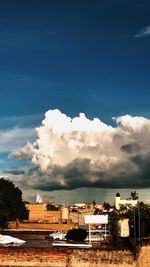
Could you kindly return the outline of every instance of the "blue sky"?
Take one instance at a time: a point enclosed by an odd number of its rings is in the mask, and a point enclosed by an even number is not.
[[[2,136],[0,145],[1,173],[11,168],[25,167],[31,164],[12,157],[9,154],[18,147],[22,146],[28,141],[33,142],[36,138],[34,128],[40,125],[46,111],[53,109],[57,109],[71,117],[77,116],[82,111],[89,119],[98,118],[105,123],[114,126],[113,117],[118,117],[128,114],[132,116],[142,116],[149,119],[150,115],[149,101],[150,97],[150,80],[149,75],[150,63],[150,2],[145,0],[104,0],[75,0],[39,1],[29,0],[23,1],[0,0],[0,131]]]

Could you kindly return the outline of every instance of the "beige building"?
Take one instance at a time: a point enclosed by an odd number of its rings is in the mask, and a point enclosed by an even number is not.
[[[29,213],[29,221],[40,222],[41,220],[41,222],[58,223],[60,221],[61,217],[61,211],[48,211],[47,209],[47,205],[43,203],[33,203],[31,204],[26,204],[26,208],[28,209]]]

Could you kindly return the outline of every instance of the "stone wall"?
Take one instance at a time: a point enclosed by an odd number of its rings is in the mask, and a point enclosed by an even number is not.
[[[55,248],[34,248],[12,247],[8,247],[4,248],[0,248],[0,266],[30,266],[56,267],[99,267],[97,266],[106,267],[115,267],[117,264],[117,267],[137,267],[137,263],[134,259],[133,254],[129,251],[108,251],[96,249],[77,249]]]
[[[150,267],[150,242],[147,242],[147,241],[143,243],[139,250],[139,252],[137,256],[138,263],[138,267]]]
[[[144,244],[138,251],[137,258],[130,250],[103,250],[94,248],[90,249],[60,248],[41,248],[9,247],[0,247],[0,266],[12,266],[18,267],[16,266],[24,267],[22,266],[30,267],[28,266],[45,267],[117,267],[150,267],[150,245]]]
[[[57,249],[53,248],[49,249],[45,248],[33,248],[13,247],[6,247],[4,248],[0,247],[0,266],[21,266],[19,267],[28,266],[32,266],[41,267],[39,266],[48,267],[62,267],[66,266],[66,255],[65,250],[61,249]]]
[[[70,256],[69,258],[68,256],[68,265],[65,266],[74,267],[121,267],[137,267],[137,263],[134,258],[131,252],[126,250],[122,251],[113,250],[109,251],[97,249],[93,249],[85,250],[77,249],[79,250],[73,250]]]

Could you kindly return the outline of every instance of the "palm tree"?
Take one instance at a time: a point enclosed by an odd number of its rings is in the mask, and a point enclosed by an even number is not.
[[[131,194],[131,198],[129,198],[135,200],[139,199],[139,194],[135,191],[133,191],[129,194]]]

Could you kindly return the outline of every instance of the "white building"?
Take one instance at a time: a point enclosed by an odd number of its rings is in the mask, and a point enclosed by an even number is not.
[[[126,205],[136,206],[138,202],[138,200],[128,199],[122,199],[120,198],[120,194],[118,193],[116,194],[115,205],[116,209],[118,209],[119,210],[122,205],[128,206]]]

